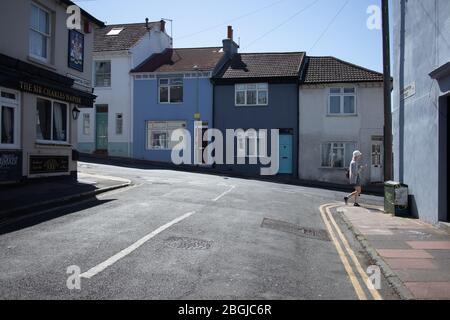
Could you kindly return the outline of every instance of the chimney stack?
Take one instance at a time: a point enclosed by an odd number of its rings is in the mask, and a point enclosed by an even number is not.
[[[149,20],[147,17],[145,20],[146,25],[146,29],[149,30]]]
[[[228,26],[227,39],[232,40],[233,40],[233,32],[234,34],[233,28],[232,26]]]
[[[160,25],[160,30],[161,32],[165,32],[165,28],[166,22],[162,19],[161,18]]]
[[[239,45],[234,42],[234,31],[232,26],[228,26],[227,33],[227,38],[223,40],[223,50],[229,58],[231,58],[236,54],[238,53]]]

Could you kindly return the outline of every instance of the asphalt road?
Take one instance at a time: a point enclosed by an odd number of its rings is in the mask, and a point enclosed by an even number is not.
[[[0,229],[0,299],[325,299],[358,299],[356,293],[333,242],[321,236],[326,228],[319,211],[319,205],[342,200],[343,194],[339,192],[265,182],[167,170],[152,170],[82,163],[79,170],[89,173],[129,178],[135,184],[131,187],[101,195],[95,199],[66,208],[60,208]],[[350,232],[341,227],[365,269],[370,263]],[[69,266],[77,266],[83,275],[71,279],[70,284],[77,284],[76,279],[80,279],[80,289],[68,289],[67,277],[78,274],[67,274]],[[287,223],[312,229],[313,237],[291,233]],[[395,295],[383,279],[381,294],[385,299],[395,299]],[[361,202],[380,203],[382,198],[364,196]]]

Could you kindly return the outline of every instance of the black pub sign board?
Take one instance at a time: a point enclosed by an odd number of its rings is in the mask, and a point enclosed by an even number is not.
[[[31,155],[29,163],[29,174],[44,174],[61,173],[65,173],[69,172],[69,156],[35,156]]]
[[[19,181],[22,177],[22,151],[18,151],[0,150],[0,182],[11,181]]]

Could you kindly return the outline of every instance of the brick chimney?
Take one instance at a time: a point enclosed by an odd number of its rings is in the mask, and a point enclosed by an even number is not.
[[[232,26],[228,26],[227,31],[227,39],[223,39],[223,50],[230,59],[233,55],[238,53],[239,46],[238,45],[234,40],[234,31]]]

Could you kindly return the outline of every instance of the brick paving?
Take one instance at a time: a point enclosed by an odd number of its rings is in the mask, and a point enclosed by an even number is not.
[[[337,212],[342,212],[350,223],[361,233],[403,283],[415,299],[436,300],[450,300],[450,234],[436,227],[415,219],[399,218],[384,213],[381,208],[357,208],[348,206],[340,208]]]

